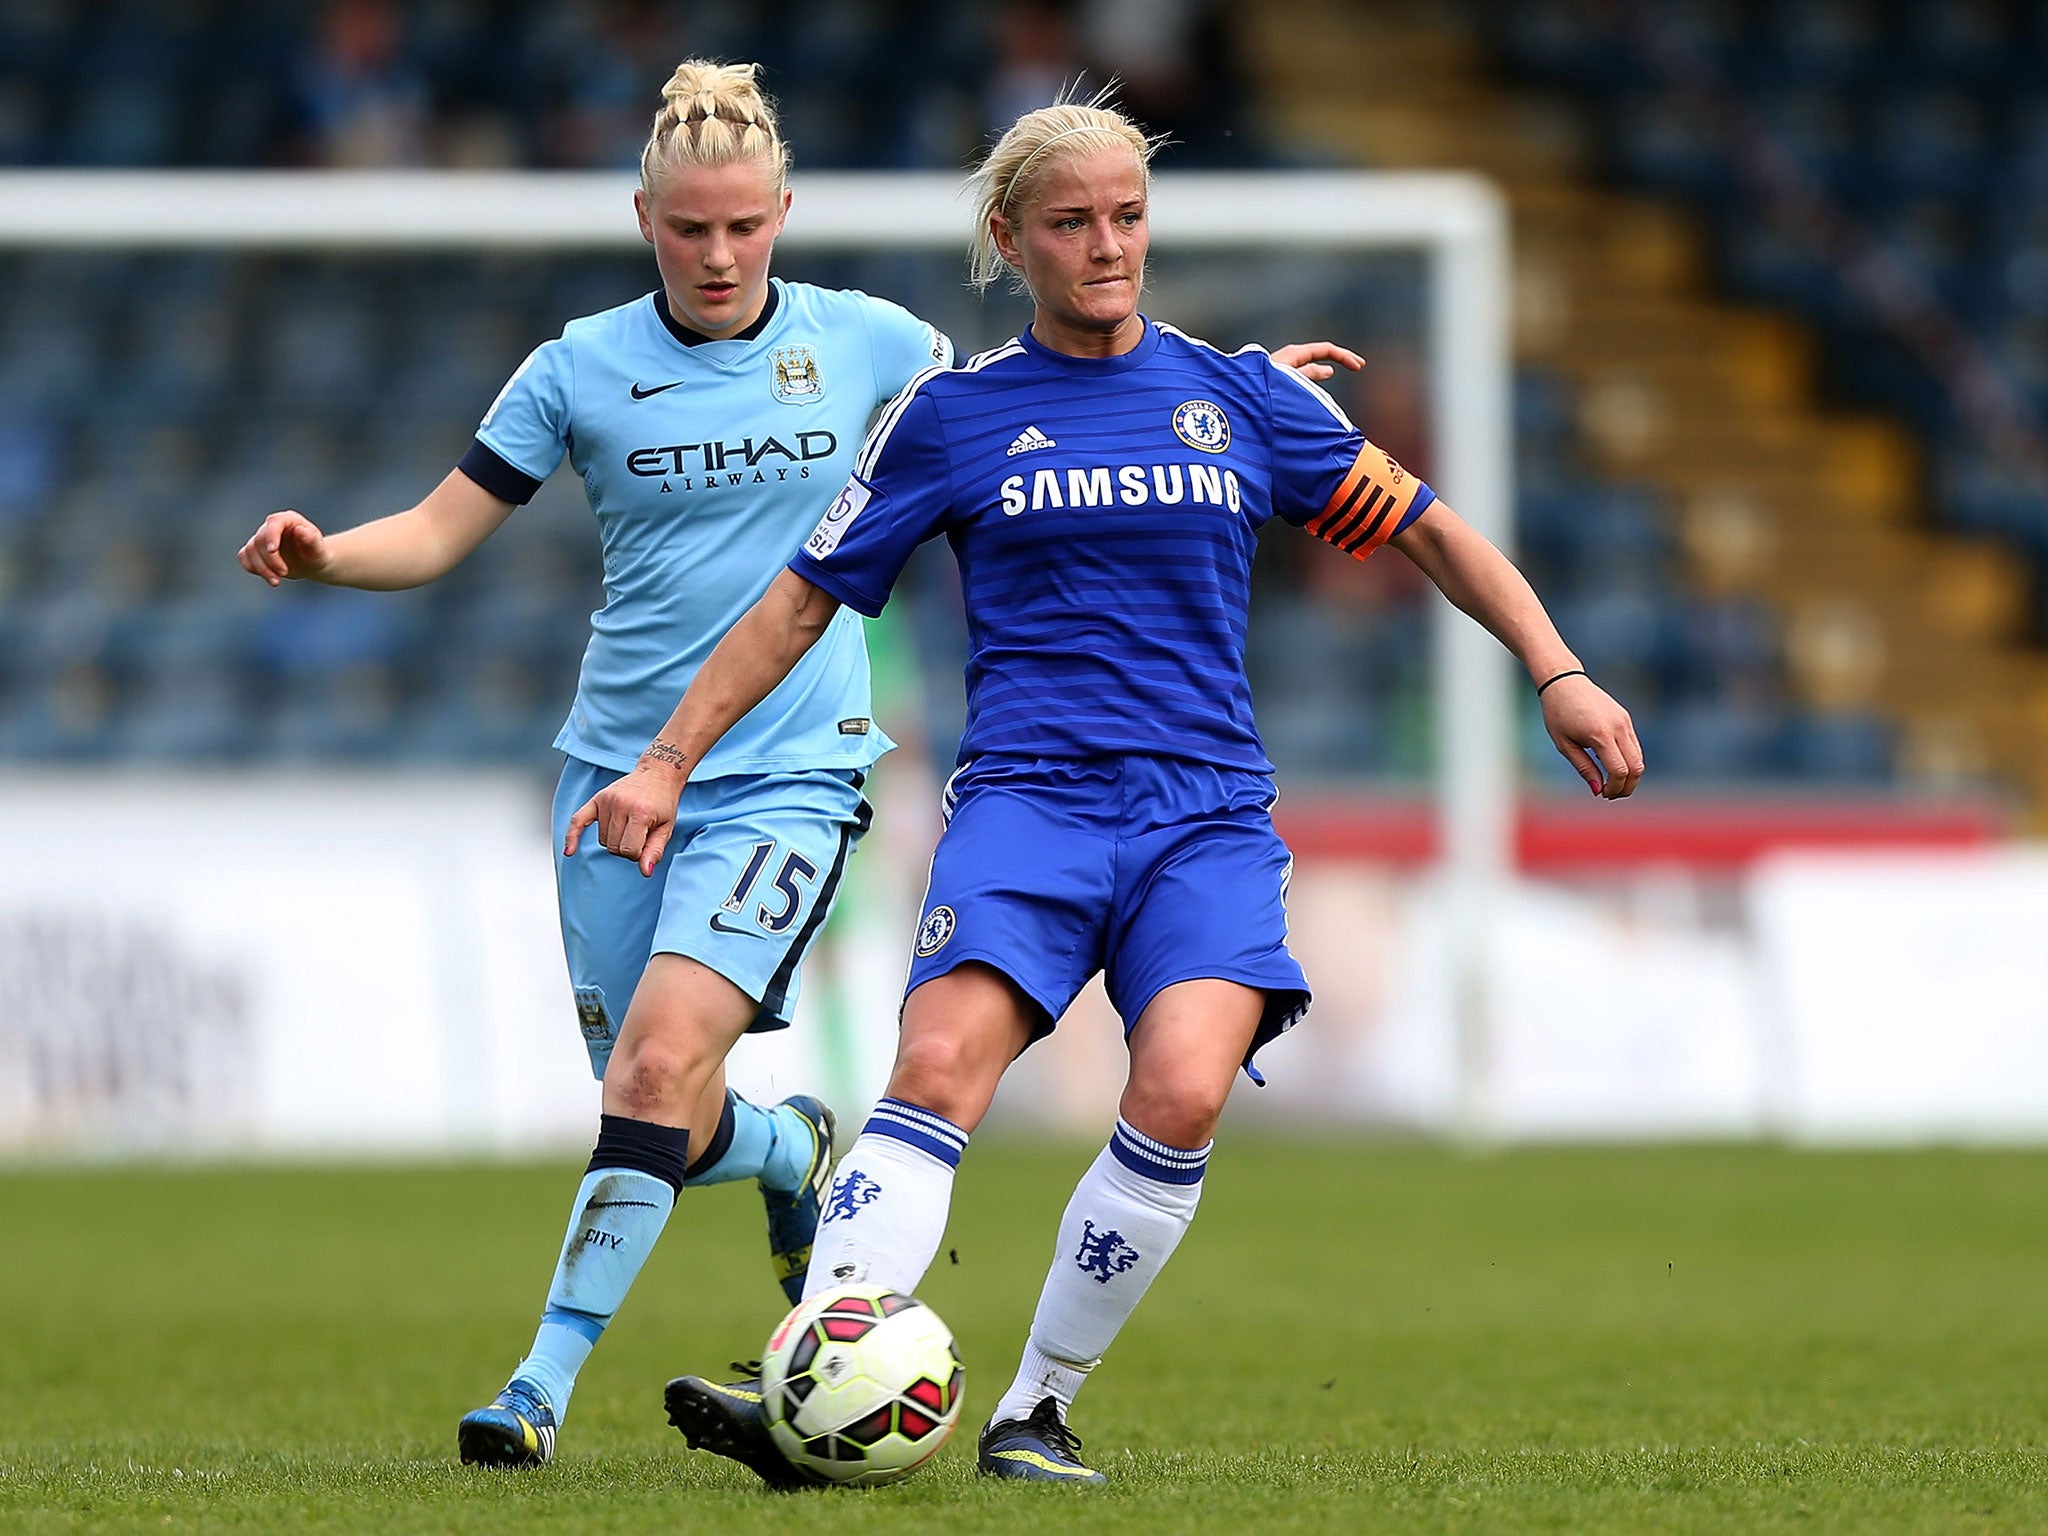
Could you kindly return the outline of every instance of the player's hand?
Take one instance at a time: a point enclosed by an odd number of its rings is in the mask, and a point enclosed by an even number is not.
[[[1362,370],[1366,361],[1361,355],[1328,341],[1284,345],[1270,354],[1274,362],[1295,372],[1312,382],[1321,382],[1333,376],[1336,364],[1354,372]]]
[[[326,540],[316,525],[296,511],[286,510],[269,515],[239,551],[238,558],[242,567],[274,587],[288,579],[318,579],[331,563]]]
[[[1645,770],[1644,755],[1627,711],[1588,677],[1572,674],[1547,687],[1541,698],[1545,727],[1555,746],[1586,782],[1594,795],[1613,800],[1630,796]]]
[[[564,857],[575,856],[584,830],[595,824],[603,849],[616,856],[637,861],[643,877],[651,877],[672,836],[680,797],[687,775],[673,766],[644,758],[634,770],[597,793],[570,818],[564,844]]]

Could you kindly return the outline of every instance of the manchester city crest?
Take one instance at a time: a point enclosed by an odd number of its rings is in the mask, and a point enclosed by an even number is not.
[[[575,988],[574,997],[581,1031],[586,1040],[593,1043],[610,1042],[616,1038],[616,1029],[608,1014],[605,997],[601,987],[590,985]]]
[[[1228,419],[1221,407],[1208,400],[1197,399],[1184,402],[1175,410],[1172,421],[1175,432],[1189,446],[1210,453],[1223,453],[1229,446],[1231,434]]]
[[[820,397],[824,388],[815,351],[804,344],[775,349],[771,354],[772,391],[777,400],[784,403],[807,403]]]

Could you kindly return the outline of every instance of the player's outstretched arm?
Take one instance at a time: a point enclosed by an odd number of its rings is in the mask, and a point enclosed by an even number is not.
[[[1522,574],[1494,545],[1437,500],[1391,541],[1421,569],[1456,606],[1482,624],[1516,656],[1540,688],[1546,729],[1555,746],[1597,795],[1613,800],[1631,795],[1645,768],[1644,756],[1627,711],[1585,675]]]
[[[332,535],[326,535],[309,519],[292,510],[270,514],[238,553],[239,564],[274,587],[288,579],[375,590],[395,590],[423,585],[445,574],[483,542],[510,514],[514,505],[491,494],[459,470],[453,471],[414,508]]]
[[[1328,340],[1285,345],[1271,352],[1272,361],[1318,383],[1333,377],[1336,365],[1355,372],[1364,368],[1365,358]]]
[[[691,772],[729,728],[772,692],[822,634],[840,606],[838,600],[792,571],[783,570],[763,595],[719,642],[691,682],[667,724],[640,757],[633,771],[599,792],[572,816],[565,835],[564,856],[575,856],[584,830],[595,824],[605,851],[637,862],[644,876],[651,876],[672,835],[679,800]]]

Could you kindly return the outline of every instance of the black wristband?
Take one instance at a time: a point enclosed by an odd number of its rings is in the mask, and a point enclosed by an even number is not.
[[[1545,691],[1555,683],[1569,677],[1578,676],[1590,678],[1590,674],[1583,669],[1570,669],[1556,674],[1537,686],[1535,693],[1540,698]]]

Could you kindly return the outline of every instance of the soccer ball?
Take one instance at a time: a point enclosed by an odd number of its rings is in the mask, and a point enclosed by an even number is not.
[[[904,1478],[939,1451],[960,1418],[965,1375],[948,1328],[932,1309],[914,1298],[880,1286],[851,1285],[820,1293],[793,1308],[771,1335],[761,1367],[762,1404],[771,1436],[793,1469],[819,1482],[874,1486]]]

